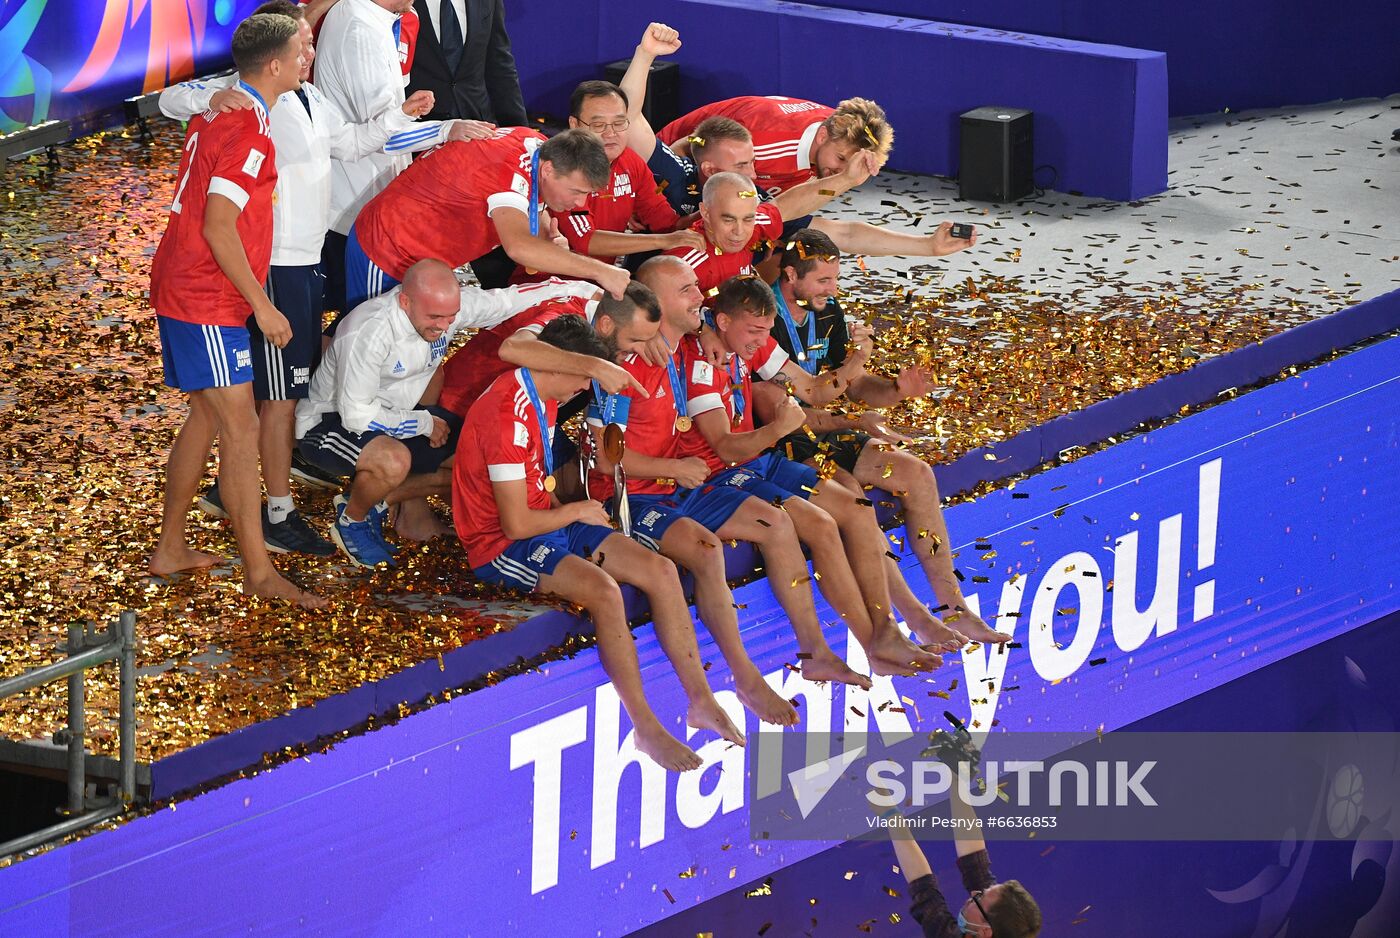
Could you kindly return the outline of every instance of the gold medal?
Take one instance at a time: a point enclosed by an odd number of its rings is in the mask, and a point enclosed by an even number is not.
[[[687,415],[678,415],[675,421],[675,426],[677,431],[683,433],[689,431],[693,424],[692,418]]]
[[[546,492],[552,493],[555,489],[557,484],[554,476],[552,474],[544,476],[543,487]]]

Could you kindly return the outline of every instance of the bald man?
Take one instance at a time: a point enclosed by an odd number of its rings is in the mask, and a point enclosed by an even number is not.
[[[331,540],[355,563],[366,568],[393,563],[394,549],[384,540],[383,526],[391,505],[417,506],[412,526],[398,525],[400,535],[417,540],[451,532],[426,508],[425,496],[450,492],[452,458],[461,424],[460,417],[423,399],[452,338],[462,329],[491,327],[547,299],[591,295],[598,289],[592,283],[553,281],[499,290],[461,286],[446,263],[430,258],[410,266],[401,285],[356,307],[342,322],[311,383],[308,397],[297,406],[298,450],[313,464],[339,477],[354,477],[348,495],[336,498],[337,518],[330,531]]]

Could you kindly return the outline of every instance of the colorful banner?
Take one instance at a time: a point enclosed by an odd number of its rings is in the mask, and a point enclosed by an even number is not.
[[[79,122],[126,99],[225,66],[233,28],[262,0],[6,0],[0,14],[0,134],[56,118]]]

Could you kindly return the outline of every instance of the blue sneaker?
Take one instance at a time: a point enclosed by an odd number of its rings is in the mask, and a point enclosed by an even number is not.
[[[382,501],[372,506],[367,514],[367,520],[373,522],[376,535],[382,548],[391,558],[397,556],[398,547],[390,543],[384,538],[383,531],[389,512],[389,506]],[[334,497],[333,503],[336,509],[337,518],[348,504],[349,496],[345,494],[340,494]]]
[[[344,520],[345,504],[337,503],[336,508],[336,520],[330,530],[331,540],[357,565],[366,568],[373,568],[382,563],[391,566],[395,565],[393,557],[385,548],[378,529],[382,519],[371,513],[365,521],[357,522]]]

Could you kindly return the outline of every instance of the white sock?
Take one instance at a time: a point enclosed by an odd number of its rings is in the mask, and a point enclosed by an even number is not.
[[[289,514],[297,509],[292,495],[274,497],[269,495],[267,508],[269,521],[273,524],[280,523],[286,519]]]

